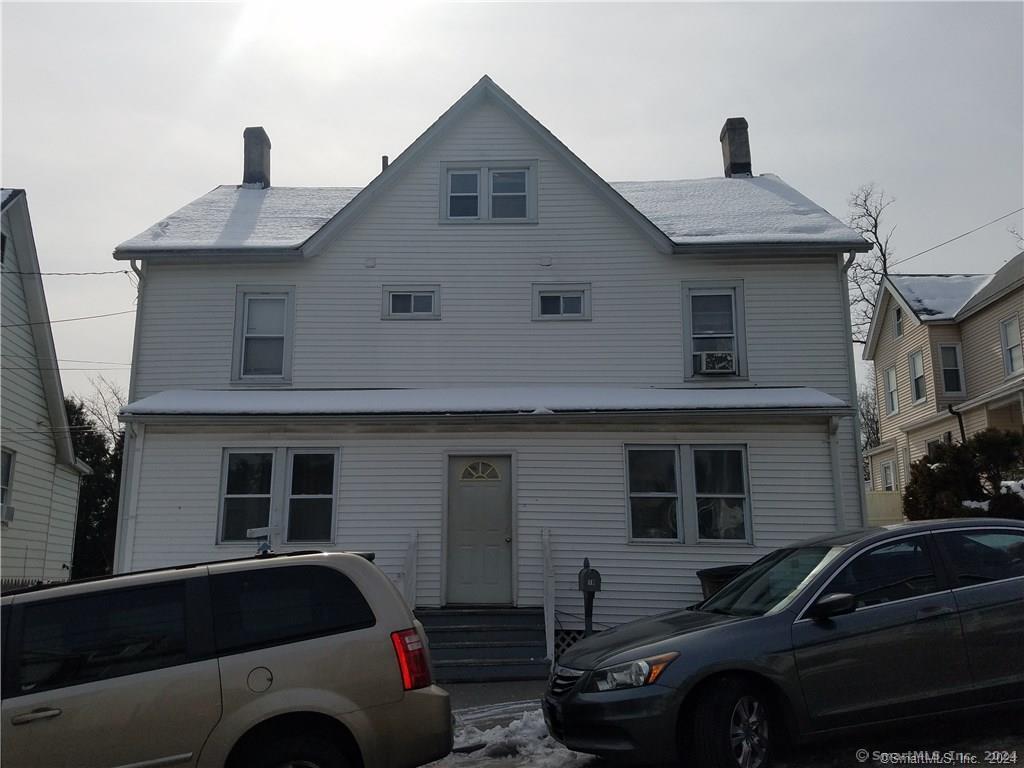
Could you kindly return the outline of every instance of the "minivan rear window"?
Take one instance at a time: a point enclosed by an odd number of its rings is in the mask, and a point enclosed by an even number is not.
[[[178,581],[147,587],[110,590],[63,599],[34,602],[25,605],[14,695],[21,695],[153,670],[185,663],[187,659],[184,581]]]
[[[299,565],[247,570],[211,575],[211,585],[217,648],[220,655],[374,626],[375,618],[369,605],[355,584],[345,575],[331,568],[313,565]]]

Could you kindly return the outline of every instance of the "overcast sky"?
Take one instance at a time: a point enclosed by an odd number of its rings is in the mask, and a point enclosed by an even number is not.
[[[891,210],[896,258],[906,257],[1024,205],[1024,5],[1018,3],[670,4],[398,4],[368,1],[356,3],[15,4],[2,4],[2,186],[26,188],[43,271],[123,269],[110,255],[114,247],[217,185],[241,182],[242,128],[263,124],[273,141],[273,184],[285,186],[364,186],[379,170],[380,154],[397,155],[485,72],[603,177],[611,181],[719,176],[722,172],[718,134],[724,117],[742,115],[749,121],[754,173],[773,172],[843,219],[850,191],[873,180],[898,200]],[[130,362],[133,315],[53,325],[66,391],[87,394],[100,365],[76,360]],[[907,272],[991,272],[1018,251],[1008,226],[1024,230],[1021,213],[900,267]],[[49,314],[53,320],[133,308],[135,293],[126,276],[46,277]],[[126,386],[129,369],[120,366],[105,374]]]

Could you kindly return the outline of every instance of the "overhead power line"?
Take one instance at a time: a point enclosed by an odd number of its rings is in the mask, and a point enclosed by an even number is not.
[[[888,265],[889,268],[905,263],[913,259],[974,233],[1017,213],[1024,211],[1024,206],[1001,216],[987,223],[965,232],[936,245],[907,257],[896,261]]]
[[[55,359],[60,362],[117,366],[130,367],[132,363],[121,361],[106,361],[59,358]],[[16,353],[0,352],[0,358],[5,357],[15,357],[33,360],[37,359],[44,360],[50,359],[48,357],[39,355],[29,355]]]
[[[0,328],[25,327],[27,326],[52,324],[95,319],[136,313],[136,308],[131,310],[87,316],[60,319],[56,320],[6,324],[0,325]]]

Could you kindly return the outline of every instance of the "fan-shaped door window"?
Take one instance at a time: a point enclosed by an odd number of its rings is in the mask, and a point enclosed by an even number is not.
[[[459,479],[463,481],[494,480],[500,480],[500,474],[495,466],[489,462],[485,461],[470,461],[464,468]]]

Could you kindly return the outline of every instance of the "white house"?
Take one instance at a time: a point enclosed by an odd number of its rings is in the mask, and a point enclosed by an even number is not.
[[[141,283],[127,421],[127,459],[116,555],[118,572],[254,553],[247,529],[270,526],[273,547],[371,550],[419,608],[465,605],[548,607],[548,627],[578,628],[582,605],[575,578],[585,556],[603,573],[595,620],[607,626],[697,600],[699,568],[752,560],[794,540],[863,523],[843,254],[869,248],[859,236],[774,175],[751,176],[746,120],[730,118],[722,132],[725,178],[608,184],[488,78],[484,77],[364,188],[278,188],[270,185],[270,142],[262,128],[246,129],[244,184],[218,187],[116,248],[115,258],[137,263]]]
[[[39,581],[65,580],[69,577],[72,559],[80,477],[90,469],[74,455],[35,243],[24,189],[5,189],[0,192],[2,223],[2,334],[0,341],[0,441],[2,445],[2,478],[0,492],[0,585],[5,587],[21,586]]]

